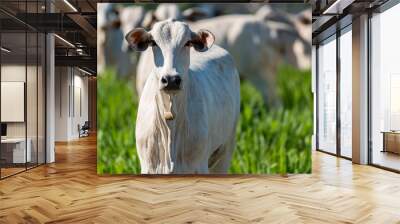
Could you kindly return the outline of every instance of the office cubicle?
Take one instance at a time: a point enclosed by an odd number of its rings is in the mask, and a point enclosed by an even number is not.
[[[0,64],[0,102],[0,117],[2,133],[0,148],[0,179],[4,178],[37,166],[45,162],[45,62],[46,55],[45,50],[45,34],[23,22],[27,13],[37,13],[43,10],[43,1],[2,1],[0,4],[0,45],[1,49]]]

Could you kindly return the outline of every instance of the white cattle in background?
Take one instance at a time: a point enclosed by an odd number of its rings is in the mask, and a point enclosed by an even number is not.
[[[139,54],[130,50],[129,45],[124,40],[124,36],[131,30],[135,28],[140,26],[145,16],[145,11],[143,7],[139,6],[128,6],[126,7],[121,7],[118,9],[119,13],[119,17],[121,25],[120,28],[121,35],[121,39],[117,42],[119,47],[118,48],[120,56],[116,66],[118,74],[119,74],[123,77],[134,78],[135,81],[137,64],[139,59]]]
[[[154,13],[154,16],[158,19],[164,19],[169,18],[176,19],[180,19],[181,15],[181,12],[177,4],[169,3],[162,3],[164,4],[159,4],[157,8]]]
[[[299,38],[293,43],[293,51],[297,58],[296,67],[300,69],[310,69],[311,63],[311,52],[310,50],[312,29],[312,14],[311,9],[306,9],[297,14],[292,14],[278,10],[274,9],[267,5],[263,5],[257,12],[257,15],[267,21],[274,21],[278,22],[285,23],[294,28],[297,33]]]
[[[133,29],[137,27],[140,27],[142,23],[146,13],[143,7],[137,6],[129,6],[125,7],[121,7],[119,10],[119,16],[121,24],[121,29],[123,33],[124,36],[128,33]],[[129,44],[125,41],[123,41],[122,46],[122,50],[127,53],[130,49],[129,48]]]
[[[306,40],[311,40],[312,38],[312,10],[310,9],[305,9],[293,17],[292,18],[293,22],[294,21],[296,28],[300,34],[301,37]]]
[[[226,49],[232,54],[241,77],[248,80],[254,84],[264,97],[265,101],[271,104],[279,104],[276,94],[276,74],[279,65],[284,63],[292,65],[298,68],[302,68],[306,67],[311,53],[310,44],[310,40],[304,40],[293,26],[289,24],[291,18],[285,18],[284,14],[279,14],[266,8],[262,7],[256,14],[237,14],[220,16],[208,19],[200,20],[189,25],[194,28],[205,28],[213,32],[216,38],[216,43]],[[146,51],[141,56],[138,65],[137,71],[136,88],[140,96],[148,76],[153,61],[153,55],[151,51]],[[280,22],[276,19],[279,16],[284,17],[286,22]]]
[[[119,21],[118,14],[113,4],[109,3],[98,4],[98,12],[97,19],[98,17],[97,26],[97,63],[98,67],[97,70],[99,73],[103,72],[104,68],[111,65],[115,64],[117,60],[119,52],[115,47],[114,42],[121,38],[122,34],[119,30]]]
[[[143,8],[139,6],[121,8],[117,8],[115,4],[109,3],[100,3],[98,11],[98,63],[99,71],[102,72],[105,67],[112,67],[116,69],[117,74],[121,77],[127,77],[134,76],[136,72],[137,62],[137,55],[131,54],[127,50],[127,45],[124,46],[124,29],[131,29],[140,25],[143,19],[145,12]],[[130,26],[127,27],[128,21],[130,21]]]
[[[147,29],[150,29],[153,25],[154,23],[168,19],[178,19],[178,20],[182,19],[182,14],[177,4],[171,3],[162,3],[157,6],[156,10],[149,10],[146,14],[144,19],[142,23],[142,26]]]
[[[304,69],[310,69],[311,67],[311,54],[309,50],[305,50],[302,48],[306,47],[309,49],[311,45],[312,35],[312,13],[311,9],[307,9],[294,16],[291,16],[291,20],[293,21],[295,27],[301,38],[307,42],[309,46],[304,46],[298,42],[295,45],[295,50],[298,55],[300,55],[299,60],[299,68]],[[302,57],[300,56],[303,55]]]
[[[119,76],[122,77],[135,76],[138,57],[137,53],[130,51],[128,44],[124,41],[124,37],[128,32],[136,27],[142,26],[149,27],[156,22],[170,18],[177,19],[181,19],[182,16],[177,4],[167,3],[159,4],[155,11],[150,10],[146,13],[143,7],[139,6],[132,6],[122,7],[112,3],[98,3],[98,22],[97,47],[98,51],[97,58],[98,72],[102,73],[106,67],[114,67]]]
[[[136,143],[141,165],[141,172],[145,174],[194,173],[227,173],[235,145],[235,131],[240,111],[240,81],[233,59],[229,53],[221,47],[213,45],[214,39],[213,34],[205,30],[192,31],[186,23],[170,20],[155,23],[150,32],[140,28],[133,29],[126,37],[132,48],[140,51],[153,52],[154,57],[148,74],[148,78],[140,98],[136,126]]]

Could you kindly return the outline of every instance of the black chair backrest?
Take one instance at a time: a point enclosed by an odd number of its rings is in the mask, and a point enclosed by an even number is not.
[[[90,128],[89,121],[85,121],[84,126],[83,124],[82,129],[89,129]]]

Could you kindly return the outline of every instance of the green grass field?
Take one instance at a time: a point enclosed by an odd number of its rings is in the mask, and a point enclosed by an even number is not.
[[[301,71],[288,67],[280,67],[278,75],[277,90],[282,102],[282,107],[276,108],[268,108],[264,103],[260,94],[250,83],[241,81],[241,115],[237,130],[237,144],[229,173],[240,174],[274,174],[297,173],[311,173],[311,144],[313,103],[311,89],[311,71]],[[128,80],[118,80],[112,70],[108,71],[98,77],[98,128],[97,155],[98,159],[97,170],[99,174],[140,174],[140,165],[135,146],[135,124],[138,101],[135,91],[133,82]]]

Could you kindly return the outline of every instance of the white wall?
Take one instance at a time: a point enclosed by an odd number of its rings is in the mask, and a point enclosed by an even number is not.
[[[88,77],[84,76],[84,73],[75,68],[69,67],[56,67],[56,87],[55,100],[56,132],[55,141],[67,141],[79,138],[78,125],[83,125],[85,121],[88,121]]]
[[[77,129],[78,124],[83,125],[85,121],[88,121],[88,77],[86,76],[82,76],[83,72],[82,74],[79,70],[75,70],[74,81],[73,86],[74,84],[74,90],[73,95],[75,107],[72,109],[76,111],[73,114],[71,135],[75,138],[79,137],[78,128]],[[78,71],[78,75],[75,73]],[[77,101],[81,101],[80,103]],[[81,111],[78,110],[81,109]]]
[[[55,70],[55,99],[55,141],[68,141],[68,115],[69,117],[68,110],[69,106],[68,104],[69,96],[68,96],[70,80],[69,73],[69,67],[56,67]]]

